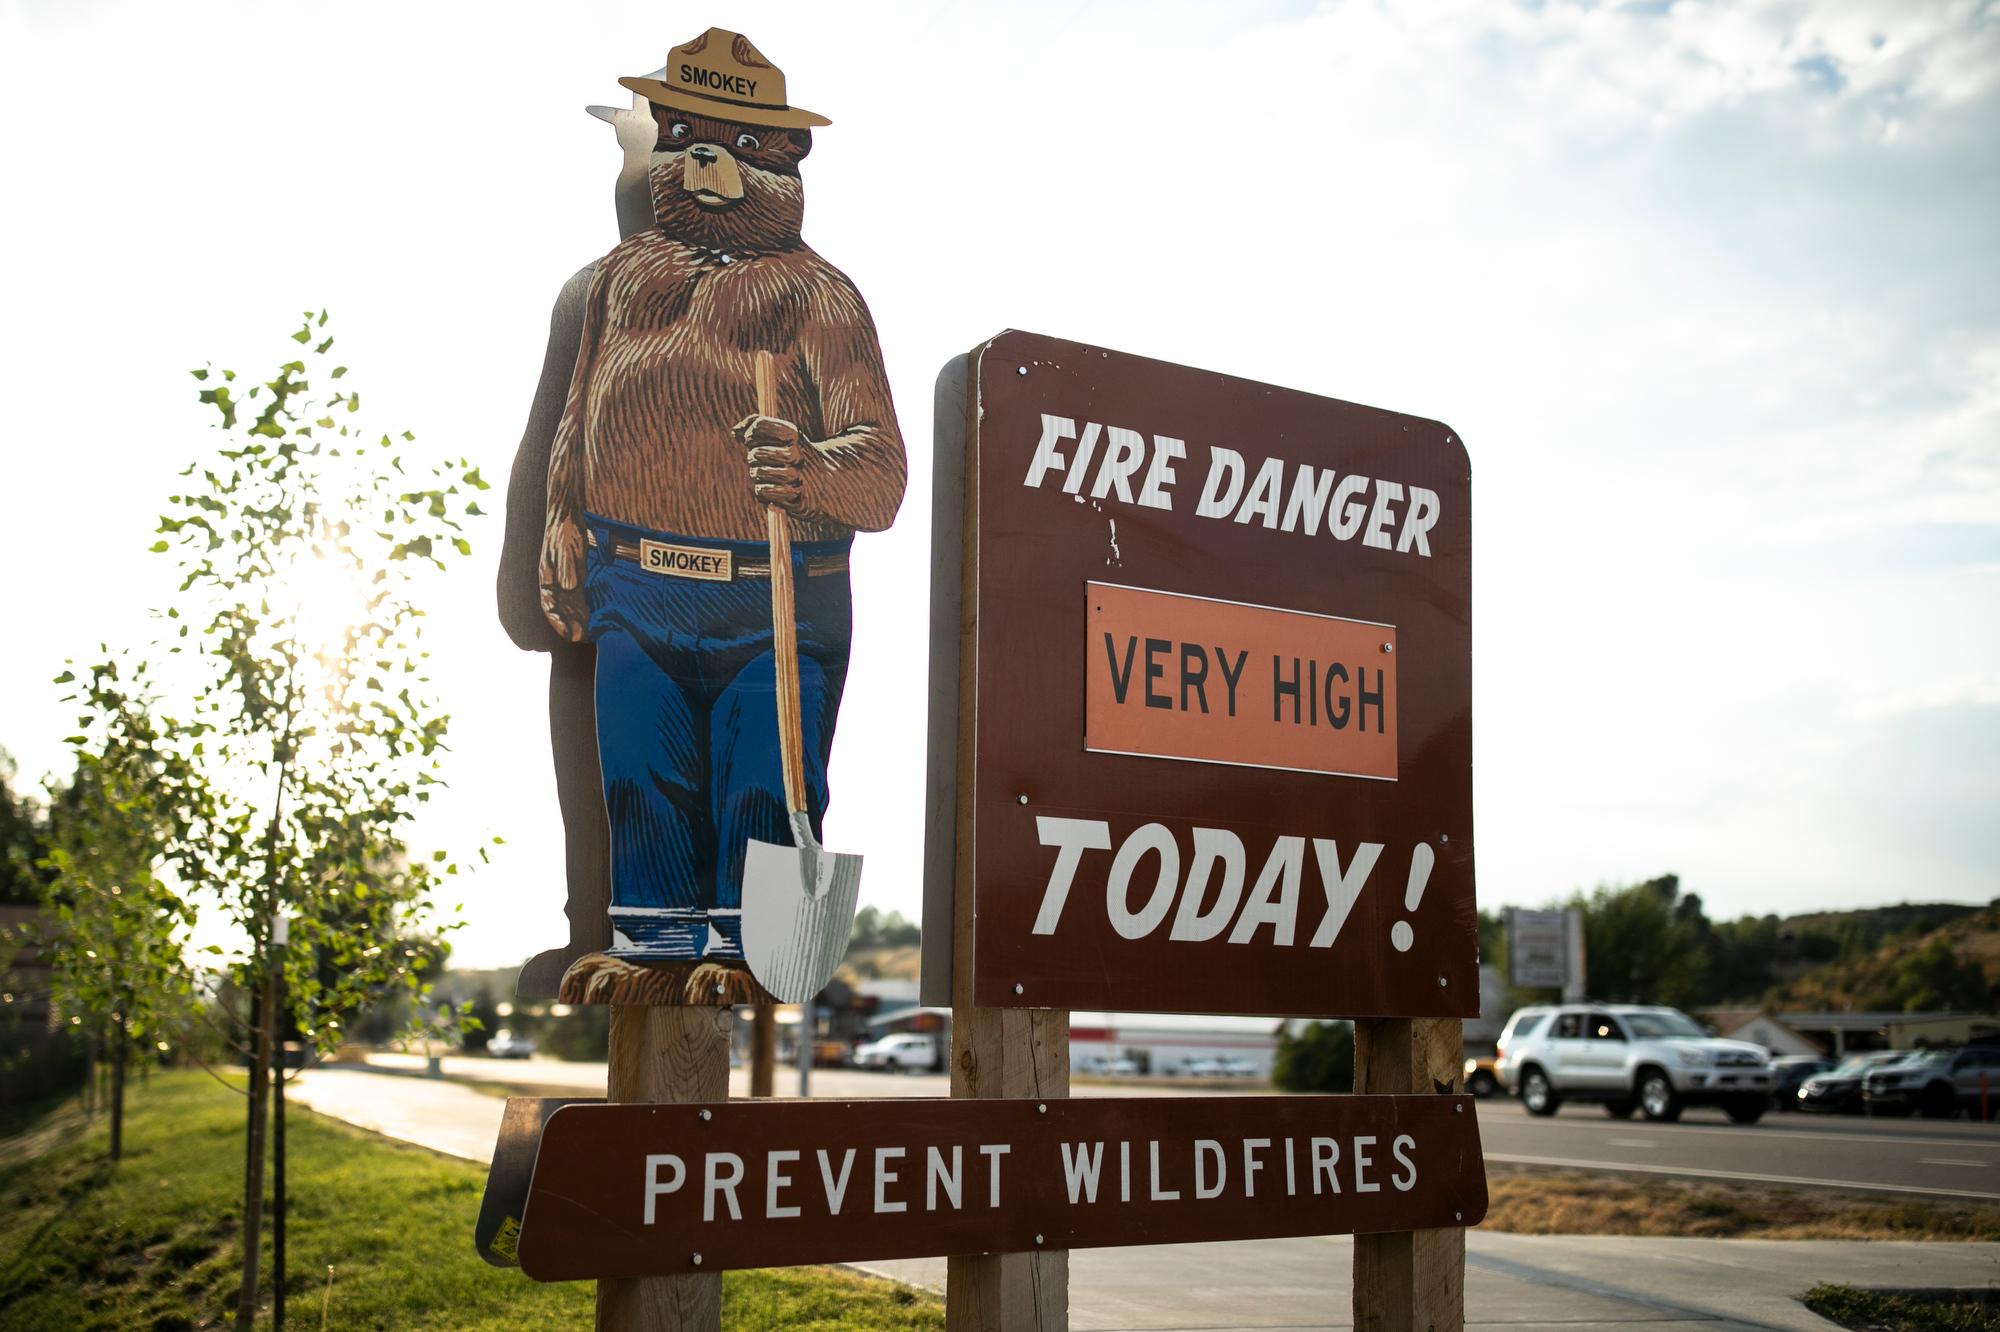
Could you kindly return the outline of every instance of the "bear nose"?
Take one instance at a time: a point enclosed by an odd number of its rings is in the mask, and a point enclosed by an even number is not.
[[[697,145],[690,150],[690,155],[698,162],[704,165],[713,164],[717,159],[717,154],[713,147],[706,145]]]

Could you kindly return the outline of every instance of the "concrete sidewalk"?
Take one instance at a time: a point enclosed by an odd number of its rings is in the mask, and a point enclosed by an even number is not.
[[[1644,1325],[1655,1330],[1828,1329],[1836,1326],[1807,1311],[1795,1296],[1821,1281],[1880,1286],[1976,1287],[2000,1283],[2000,1245],[1902,1242],[1717,1240],[1514,1235],[1476,1231],[1468,1233],[1467,1326],[1583,1330]],[[1351,1328],[1352,1238],[1326,1237],[1076,1251],[1071,1254],[1071,1324],[1081,1332],[1208,1332],[1223,1329]],[[942,1292],[946,1265],[943,1258],[852,1264],[862,1270]]]
[[[2000,1244],[1676,1239],[1515,1235],[1475,1230],[1468,1233],[1467,1318],[1471,1327],[1562,1328],[1566,1332],[1645,1325],[1654,1331],[1833,1328],[1797,1303],[1796,1296],[1818,1282],[1905,1287],[2000,1286]],[[1207,1332],[1222,1329],[1310,1329],[1351,1327],[1352,1240],[1344,1236],[1085,1250],[1071,1253],[1071,1324],[1081,1332]],[[308,1071],[287,1095],[295,1102],[376,1132],[482,1163],[490,1159],[505,1101],[458,1083],[329,1068]],[[850,1265],[908,1283],[943,1291],[945,1259],[916,1259]]]

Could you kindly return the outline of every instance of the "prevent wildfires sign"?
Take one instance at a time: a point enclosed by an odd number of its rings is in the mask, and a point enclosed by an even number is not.
[[[518,1244],[519,1263],[532,1278],[551,1280],[670,1274],[845,1260],[1416,1229],[1478,1224],[1488,1205],[1475,1117],[1468,1097],[1213,1097],[747,1102],[660,1106],[574,1105],[556,1111],[543,1132]]]
[[[954,810],[933,802],[931,873],[969,873],[969,884],[933,882],[926,905],[953,899],[962,930],[970,907],[972,994],[977,1005],[1328,1016],[1468,1016],[1478,1011],[1471,771],[1470,464],[1456,433],[1436,422],[1027,333],[1004,333],[972,354],[967,369],[962,492],[939,500],[937,531],[954,516],[964,534],[957,639],[934,636],[933,678],[950,669],[965,718],[954,747],[934,746],[933,789],[957,788]]]

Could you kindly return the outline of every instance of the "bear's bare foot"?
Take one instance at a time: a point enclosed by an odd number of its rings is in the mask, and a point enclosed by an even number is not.
[[[771,1003],[772,999],[741,962],[637,962],[592,952],[573,962],[563,976],[557,997],[561,1003],[574,1005],[593,1004],[671,1006],[726,1006],[744,1003]]]

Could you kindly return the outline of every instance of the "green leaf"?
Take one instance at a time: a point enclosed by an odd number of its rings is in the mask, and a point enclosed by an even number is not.
[[[148,549],[154,553],[160,553],[169,550],[169,544],[166,540],[162,539],[152,544]]]

